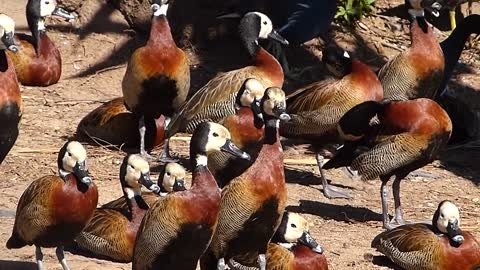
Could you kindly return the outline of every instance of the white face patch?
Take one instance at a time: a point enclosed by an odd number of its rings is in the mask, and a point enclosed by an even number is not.
[[[440,231],[444,233],[448,233],[447,228],[449,221],[451,222],[458,221],[458,226],[460,226],[460,217],[459,210],[456,205],[448,201],[443,203],[439,210],[439,216],[437,222],[437,227]]]
[[[5,33],[14,32],[15,28],[15,23],[12,18],[4,14],[0,14],[0,37],[4,37],[3,36]]]
[[[56,7],[56,1],[54,0],[41,0],[40,3],[40,16],[42,17],[51,16]]]
[[[252,12],[260,17],[260,30],[259,35],[258,37],[262,39],[267,39],[269,35],[273,30],[273,24],[269,17],[262,13],[258,12]]]
[[[68,145],[64,156],[62,160],[64,169],[69,172],[73,172],[73,169],[77,162],[84,162],[84,160],[86,164],[86,157],[87,157],[85,148],[80,143],[76,141],[71,141]]]
[[[350,60],[350,56],[348,52],[346,51],[344,51],[344,55],[342,55],[346,58],[349,58]]]
[[[139,183],[140,177],[141,179],[142,174],[146,174],[149,173],[149,165],[147,161],[143,159],[140,155],[131,155],[128,160],[128,164],[126,170],[125,180],[128,185],[133,188],[139,189],[141,188],[141,184]]]
[[[282,89],[276,88],[270,88],[269,90],[268,88],[267,99],[263,105],[263,109],[265,113],[272,116],[274,115],[273,111],[275,107],[280,106],[286,107],[285,94]]]
[[[36,28],[40,31],[42,31],[46,30],[45,24],[43,20],[39,20],[38,23],[38,27]]]
[[[302,236],[305,231],[308,231],[308,224],[306,220],[301,216],[295,213],[289,213],[288,215],[287,228],[286,228],[284,237],[287,242],[291,243],[295,243]]]
[[[225,145],[226,141],[231,138],[230,132],[223,126],[219,124],[210,122],[212,123],[209,123],[210,128],[209,130],[208,139],[205,148],[205,152],[209,153],[213,151],[220,151],[222,146]]]
[[[185,168],[182,166],[176,163],[168,163],[165,168],[165,173],[163,176],[162,183],[161,183],[164,188],[169,192],[173,192],[173,187],[177,179],[184,179],[186,174]]]

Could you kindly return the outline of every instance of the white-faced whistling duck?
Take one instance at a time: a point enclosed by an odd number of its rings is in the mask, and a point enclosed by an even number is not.
[[[18,127],[22,113],[22,99],[14,65],[9,56],[7,55],[6,50],[10,50],[14,53],[18,53],[18,48],[14,43],[14,35],[15,23],[11,18],[4,14],[0,14],[0,123],[2,123],[2,127],[0,130],[0,165],[15,143],[19,133],[19,129]]]
[[[122,82],[122,88],[124,100],[127,108],[139,117],[140,149],[140,153],[144,156],[148,156],[145,147],[145,136],[146,130],[145,119],[157,119],[162,115],[167,118],[167,124],[170,119],[184,103],[188,94],[190,86],[190,74],[188,58],[184,51],[177,47],[172,35],[166,14],[169,5],[166,0],[154,0],[151,6],[153,14],[151,29],[149,38],[145,46],[139,48],[133,53],[127,66],[127,69]],[[168,153],[168,140],[165,144],[165,149],[164,153]],[[164,160],[168,160],[169,156],[163,156]]]
[[[480,269],[480,244],[471,233],[460,230],[460,216],[458,208],[451,201],[443,201],[439,205],[433,217],[432,224],[410,224],[401,226],[392,230],[381,233],[372,241],[372,246],[385,255],[398,265],[407,270],[475,270]]]
[[[61,149],[58,156],[58,168],[60,176],[51,175],[42,177],[32,182],[22,195],[18,203],[12,235],[5,246],[9,249],[15,249],[34,244],[36,248],[35,256],[39,270],[43,270],[43,254],[40,247],[56,247],[56,255],[64,270],[69,270],[64,255],[63,247],[72,241],[84,228],[92,216],[97,205],[98,197],[97,188],[89,175],[86,161],[87,155],[84,147],[78,141],[68,141]]]
[[[208,169],[207,155],[213,151],[226,151],[240,158],[249,159],[249,155],[238,148],[230,141],[230,134],[226,128],[218,124],[210,122],[204,122],[198,126],[192,136],[190,147],[190,159],[193,171],[191,188],[185,191],[171,193],[155,203],[146,214],[138,233],[134,251],[133,264],[133,269],[138,270],[152,269],[189,270],[195,270],[200,257],[204,252],[209,244],[217,223],[220,206],[220,190],[213,176]]]
[[[244,15],[240,23],[239,28],[240,37],[244,46],[248,52],[253,61],[252,65],[239,69],[220,74],[216,76],[194,94],[190,100],[186,102],[177,116],[175,116],[167,127],[166,138],[168,138],[179,132],[183,132],[192,133],[195,128],[199,123],[207,121],[218,122],[227,116],[235,114],[235,100],[237,93],[246,80],[250,78],[258,79],[264,87],[282,87],[284,80],[284,73],[278,61],[258,44],[258,39],[272,39],[285,44],[289,43],[277,33],[273,28],[271,20],[264,14],[257,12],[251,12]]]
[[[265,91],[265,89],[261,83],[255,79],[247,79],[238,94],[235,102],[236,106],[236,113],[223,119],[220,123],[228,129],[231,135],[231,141],[243,151],[247,152],[251,156],[251,160],[236,159],[227,153],[221,152],[214,152],[208,156],[209,160],[208,167],[214,176],[220,188],[222,188],[234,178],[243,173],[255,160],[261,148],[264,131],[263,117],[260,107],[260,103]]]
[[[177,163],[168,163],[164,166],[163,166],[157,181],[157,184],[160,188],[160,192],[159,194],[152,192],[142,192],[142,198],[150,208],[160,197],[172,192],[182,191],[186,190],[184,177],[185,179],[186,172],[185,168],[181,165]],[[121,197],[117,199],[102,205],[102,208],[106,208],[119,210],[124,212],[128,212],[129,208],[126,201],[124,197]]]
[[[150,168],[148,162],[139,155],[128,155],[124,159],[120,169],[120,179],[121,185],[124,195],[124,200],[128,206],[128,212],[126,215],[114,209],[101,208],[97,208],[88,224],[75,240],[81,250],[90,252],[96,256],[120,262],[131,263],[135,241],[138,229],[143,218],[149,207],[142,197],[141,187],[144,186],[156,193],[160,193],[160,187],[150,180]]]
[[[443,79],[445,64],[443,53],[438,41],[433,32],[433,28],[429,26],[424,16],[424,9],[422,8],[420,0],[409,0],[412,7],[409,12],[413,20],[410,27],[411,43],[410,48],[396,56],[385,64],[377,74],[383,86],[385,100],[406,100],[423,97],[434,98]]]
[[[314,83],[300,89],[288,96],[287,105],[287,111],[291,116],[291,121],[280,123],[280,134],[285,137],[306,140],[313,143],[316,153],[316,157],[322,182],[324,195],[329,198],[350,198],[347,192],[329,185],[324,175],[322,168],[323,162],[322,149],[330,144],[342,143],[344,139],[338,134],[337,125],[341,117],[354,106],[366,101],[381,101],[383,97],[382,85],[373,71],[365,64],[357,60],[352,60],[348,53],[334,46],[328,46],[323,53],[323,61],[336,78],[332,78]]]
[[[242,174],[230,182],[222,191],[222,200],[218,223],[212,242],[201,262],[201,269],[213,269],[216,265],[218,270],[225,269],[225,263],[232,259],[245,266],[258,266],[261,270],[265,270],[266,264],[266,254],[268,243],[273,236],[280,223],[286,205],[287,193],[284,171],[283,153],[278,130],[280,119],[288,121],[290,117],[286,113],[285,93],[280,89],[275,87],[270,87],[266,91],[261,104],[265,126],[265,133],[262,147],[255,162]]]
[[[60,52],[51,39],[47,35],[44,18],[48,16],[54,15],[62,17],[68,20],[74,20],[75,16],[56,6],[57,4],[55,0],[28,0],[26,8],[26,16],[29,28],[33,36],[22,34],[18,34],[15,36],[20,52],[16,54],[11,53],[10,55],[15,66],[18,79],[23,85],[34,86],[48,86],[57,83],[61,76],[62,68]]]
[[[446,145],[451,135],[452,125],[447,113],[435,101],[424,98],[407,101],[377,102],[371,101],[360,104],[354,107],[341,118],[338,127],[341,133],[351,138],[355,138],[359,140],[346,143],[329,162],[324,165],[324,169],[336,168],[344,166],[350,166],[359,173],[363,180],[370,180],[379,177],[382,183],[381,190],[383,221],[383,226],[387,229],[391,229],[394,225],[388,220],[388,190],[387,183],[394,175],[393,192],[395,204],[395,216],[393,221],[399,224],[404,224],[400,200],[400,183],[409,173],[432,162]],[[378,116],[378,121],[371,120]]]
[[[87,142],[92,142],[104,144],[110,144],[119,146],[134,147],[139,147],[140,137],[138,130],[139,117],[126,109],[123,98],[119,97],[103,104],[86,115],[80,122],[77,127],[77,139]],[[147,151],[163,144],[164,140],[165,124],[165,118],[162,114],[158,119],[145,119],[145,148]]]
[[[290,212],[284,212],[281,223],[271,241],[268,245],[267,254],[267,270],[328,270],[328,264],[322,249],[309,232],[308,222],[304,218],[298,214]],[[242,270],[254,270],[259,268],[253,267],[248,267],[241,265],[231,259],[228,263],[231,269]]]

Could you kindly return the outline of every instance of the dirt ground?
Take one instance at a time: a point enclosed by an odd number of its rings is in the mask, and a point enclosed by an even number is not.
[[[49,23],[49,34],[61,51],[63,60],[63,76],[58,84],[45,88],[21,87],[24,104],[24,110],[20,128],[20,135],[15,146],[0,167],[0,270],[35,269],[33,247],[26,247],[19,250],[7,250],[4,245],[9,237],[14,221],[13,217],[19,197],[30,182],[44,175],[56,173],[57,152],[66,139],[74,135],[78,123],[83,116],[103,102],[121,95],[121,80],[125,70],[126,61],[134,48],[143,42],[128,26],[120,14],[106,8],[95,21],[79,29],[78,24],[58,23]],[[286,168],[289,196],[289,210],[302,213],[311,222],[311,231],[324,248],[329,262],[330,269],[394,269],[391,264],[370,247],[371,240],[382,231],[381,220],[380,185],[378,181],[366,182],[352,181],[340,170],[326,171],[327,177],[336,185],[352,189],[353,199],[329,200],[322,195],[318,175],[313,156],[306,145],[285,148],[288,164]],[[480,239],[480,188],[479,150],[477,141],[467,145],[452,147],[442,155],[442,159],[422,169],[434,177],[425,178],[412,174],[402,184],[403,206],[407,220],[414,221],[429,220],[439,202],[446,199],[454,201],[461,209],[462,229],[471,231]],[[378,0],[379,16],[366,18],[354,33],[336,32],[337,39],[364,61],[377,66],[409,45],[408,22],[388,13],[399,5],[399,1]],[[118,177],[119,166],[125,152],[89,144],[88,149],[90,170],[99,188],[99,202],[104,203],[121,195]],[[480,60],[479,46],[475,45],[464,52],[459,70],[455,75],[451,86],[472,107],[477,108],[480,86],[479,74]],[[233,64],[220,62],[227,58],[201,50],[194,52],[203,56],[203,63],[191,54],[192,74],[192,87],[198,88],[218,71],[231,69]],[[131,269],[131,264],[121,264],[78,256],[67,253],[67,259],[72,269]],[[24,9],[25,1],[11,0],[0,0],[0,12],[7,14],[15,19],[18,31],[27,31]],[[44,249],[46,269],[60,269],[53,249]],[[187,156],[188,144],[184,139],[185,135],[180,134],[172,143],[173,150]],[[310,61],[319,55],[321,42],[313,41],[303,48],[311,52]],[[153,162],[152,169],[156,174],[159,170],[159,165]],[[438,32],[439,39],[445,38],[447,34]],[[291,82],[287,87],[293,87]]]

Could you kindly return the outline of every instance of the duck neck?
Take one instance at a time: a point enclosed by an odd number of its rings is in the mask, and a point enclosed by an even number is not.
[[[141,188],[135,189],[128,187],[124,187],[123,189],[125,198],[131,215],[131,220],[136,220],[143,217],[144,213],[148,210],[149,207],[143,199],[141,195]]]
[[[46,30],[43,18],[39,18],[35,16],[29,16],[27,13],[27,22],[33,38],[33,44],[37,54],[39,54],[41,45],[41,38],[46,34]]]
[[[9,66],[8,63],[7,55],[5,51],[6,50],[0,49],[0,72],[5,72],[7,71]]]
[[[278,133],[279,127],[279,119],[278,119],[271,117],[266,117],[265,120],[265,131],[264,144],[270,145],[279,144],[279,131]]]
[[[441,90],[445,87],[449,80],[458,61],[463,50],[465,44],[467,40],[472,33],[479,33],[478,27],[480,23],[480,14],[477,18],[476,23],[469,23],[469,17],[466,18],[464,22],[456,27],[454,31],[450,35],[447,39],[440,43],[445,59],[445,64],[444,79]]]
[[[146,46],[149,46],[159,48],[165,48],[176,47],[167,18],[165,15],[161,15],[152,17],[152,22],[149,39]]]
[[[410,30],[411,40],[411,46],[413,50],[418,51],[423,51],[427,53],[432,53],[432,49],[436,49],[436,48],[440,49],[436,38],[433,33],[433,29],[429,25],[424,17],[416,17],[411,24]]]

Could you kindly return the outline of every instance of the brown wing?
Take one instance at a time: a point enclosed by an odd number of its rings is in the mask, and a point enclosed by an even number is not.
[[[358,156],[352,163],[352,168],[359,171],[359,173],[364,180],[370,180],[385,174],[414,162],[420,161],[422,158],[422,151],[428,147],[428,143],[424,136],[417,136],[407,133],[402,133],[397,135],[378,137],[374,147],[368,151]]]
[[[337,90],[337,85],[339,81],[332,78],[314,83],[307,86],[299,89],[287,96],[287,107],[288,113],[297,113],[303,111],[311,111],[316,109],[323,105],[327,101],[332,98],[332,97]]]
[[[285,248],[277,244],[271,243],[269,243],[266,256],[267,258],[267,269],[272,270],[289,270],[293,269],[292,266],[294,260],[294,256],[292,252],[291,252]]]
[[[35,239],[46,231],[48,226],[52,224],[50,217],[50,209],[49,209],[51,193],[57,185],[61,185],[64,181],[57,176],[45,176],[38,179],[31,183],[29,187],[25,190],[20,199],[17,208],[14,228],[13,231],[23,240],[29,244],[32,244]]]
[[[436,269],[435,262],[437,262],[436,257],[438,253],[436,252],[440,247],[440,239],[432,230],[432,226],[425,224],[414,224],[412,225],[404,225],[389,231],[386,231],[378,235],[372,242],[372,246],[384,254],[397,264],[407,269]]]
[[[146,214],[141,224],[138,232],[134,250],[133,265],[133,269],[149,269],[156,257],[163,252],[170,240],[175,238],[180,229],[178,225],[181,218],[182,209],[177,206],[182,205],[176,201],[183,199],[176,193],[165,197],[161,197],[149,210]]]
[[[231,240],[236,237],[238,233],[242,228],[244,224],[257,209],[256,200],[254,196],[245,182],[247,182],[236,179],[222,190],[221,207],[219,214],[217,226],[210,247],[217,258],[219,258],[221,253],[225,251],[227,243]]]
[[[267,87],[272,83],[264,79],[256,73],[254,67],[247,67],[241,69],[235,70],[217,75],[204,86],[195,93],[182,107],[177,115],[173,117],[168,127],[167,137],[170,137],[179,131],[192,132],[198,124],[206,120],[216,122],[218,122],[227,116],[235,113],[234,105],[236,93],[237,93],[246,79],[251,78],[256,78]]]
[[[406,56],[406,53],[400,53],[384,65],[380,70],[378,74],[378,77],[383,87],[384,95],[385,100],[407,100],[415,96],[409,96],[409,92],[417,88],[417,80],[416,73],[413,67]]]
[[[118,261],[127,262],[131,261],[133,247],[131,245],[127,236],[127,228],[129,220],[122,214],[118,211],[110,209],[96,209],[93,216],[88,224],[82,232],[77,236],[75,240],[82,249],[92,252],[94,254],[108,257]]]

